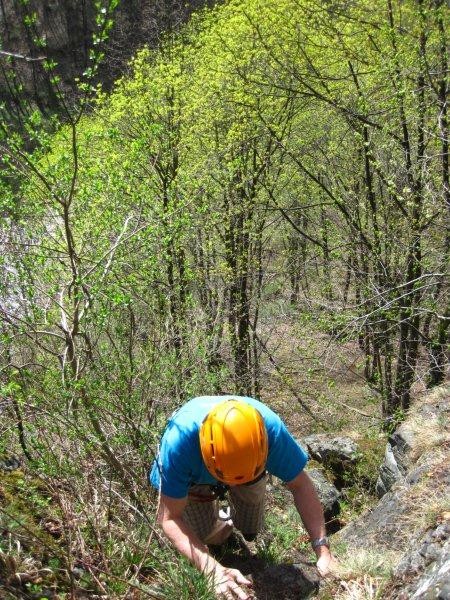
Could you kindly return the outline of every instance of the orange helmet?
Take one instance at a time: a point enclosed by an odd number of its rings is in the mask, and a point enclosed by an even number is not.
[[[200,429],[200,444],[202,456],[207,469],[214,477],[227,484],[234,485],[246,483],[258,477],[264,470],[268,452],[268,440],[265,425],[261,415],[254,407],[244,402],[232,399],[219,403],[207,414]]]

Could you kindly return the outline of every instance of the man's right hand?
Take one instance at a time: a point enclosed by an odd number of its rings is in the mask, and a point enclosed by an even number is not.
[[[233,600],[237,599],[242,600],[249,600],[254,597],[251,590],[245,590],[240,586],[252,586],[252,582],[241,574],[240,570],[222,567],[221,567],[216,569],[214,574],[215,580],[215,591],[218,597]]]

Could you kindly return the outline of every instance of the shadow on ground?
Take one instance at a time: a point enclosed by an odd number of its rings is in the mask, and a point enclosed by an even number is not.
[[[254,597],[258,600],[299,600],[309,598],[317,593],[319,586],[319,577],[314,564],[306,560],[301,560],[292,564],[272,564],[256,556],[242,556],[227,553],[221,557],[220,561],[225,566],[239,569],[245,576],[250,578],[253,582]]]

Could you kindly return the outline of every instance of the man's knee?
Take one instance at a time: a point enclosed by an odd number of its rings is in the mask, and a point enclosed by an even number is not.
[[[230,536],[233,529],[233,524],[231,520],[225,521],[217,520],[216,524],[212,530],[204,539],[204,543],[208,545],[220,545],[224,543],[228,538]]]

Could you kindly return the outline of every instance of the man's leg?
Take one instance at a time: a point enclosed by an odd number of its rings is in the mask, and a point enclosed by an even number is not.
[[[263,528],[264,520],[265,494],[268,475],[265,473],[257,482],[236,486],[230,487],[230,494],[232,506],[232,512],[231,514],[234,525],[240,530],[247,541],[252,541]]]
[[[229,536],[233,528],[231,521],[224,521],[219,519],[218,510],[218,501],[211,498],[214,496],[210,485],[195,485],[190,488],[188,496],[188,503],[183,514],[183,519],[205,544],[218,545],[222,544]]]

